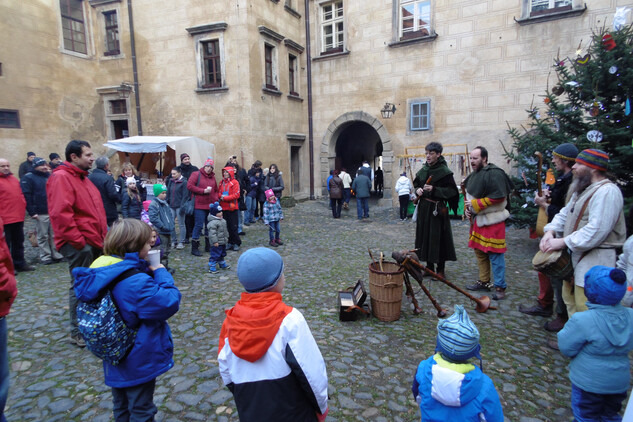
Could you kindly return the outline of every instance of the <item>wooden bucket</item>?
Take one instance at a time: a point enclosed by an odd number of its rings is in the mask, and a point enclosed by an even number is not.
[[[372,262],[369,266],[369,281],[372,312],[380,321],[394,321],[400,318],[404,277],[404,268],[397,264],[392,262],[382,262],[382,272],[380,269],[380,264]]]

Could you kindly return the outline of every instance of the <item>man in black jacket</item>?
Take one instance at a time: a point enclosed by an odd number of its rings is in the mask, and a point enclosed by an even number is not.
[[[98,189],[101,195],[105,210],[107,223],[108,227],[111,227],[114,222],[117,221],[119,216],[116,203],[120,202],[120,197],[116,189],[114,179],[108,174],[109,166],[108,157],[102,156],[96,159],[96,168],[88,178]]]
[[[50,175],[48,171],[46,161],[42,158],[36,157],[33,161],[34,168],[20,180],[20,185],[27,204],[26,208],[28,213],[36,222],[37,239],[40,252],[40,259],[42,264],[46,265],[63,260],[63,255],[55,249],[54,236],[49,217],[46,190],[46,184]]]
[[[27,160],[21,163],[19,167],[19,178],[21,179],[27,174],[33,170],[34,166],[33,165],[35,157],[36,159],[36,154],[33,152],[29,151],[27,154]]]

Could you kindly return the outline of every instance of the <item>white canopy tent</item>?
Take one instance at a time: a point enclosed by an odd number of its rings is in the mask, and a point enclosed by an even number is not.
[[[132,153],[159,153],[166,152],[168,147],[174,150],[177,160],[181,153],[186,153],[190,156],[192,164],[201,168],[207,157],[215,158],[215,148],[214,144],[199,138],[190,136],[134,136],[127,138],[112,140],[107,142],[103,145],[117,151]]]

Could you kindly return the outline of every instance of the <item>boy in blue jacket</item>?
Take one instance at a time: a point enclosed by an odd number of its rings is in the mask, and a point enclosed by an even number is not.
[[[139,270],[142,266],[140,260],[146,259],[150,246],[151,228],[146,224],[136,219],[125,219],[113,225],[104,241],[104,255],[95,260],[89,268],[78,267],[73,270],[75,292],[79,300],[87,302],[99,298],[106,288],[111,288],[114,300],[126,325],[138,329],[135,343],[126,358],[115,366],[103,361],[105,384],[112,388],[114,421],[145,420],[154,420],[157,409],[153,402],[156,377],[173,368],[173,341],[167,320],[178,311],[181,295],[168,271],[160,264],[156,267],[149,267],[153,273],[153,277]],[[111,283],[128,270],[129,275],[112,286]]]
[[[166,200],[167,194],[167,190],[165,186],[161,184],[154,184],[153,189],[155,197],[150,204],[148,210],[149,219],[152,226],[156,228],[160,236],[160,242],[164,249],[161,255],[161,263],[173,274],[174,270],[170,269],[168,264],[168,260],[171,249],[172,237],[172,232],[174,231],[175,223],[171,209]]]
[[[627,289],[626,275],[622,270],[604,266],[594,266],[585,275],[585,294],[587,298],[588,311],[575,313],[558,334],[558,342],[561,353],[572,358],[569,367],[569,377],[572,383],[572,411],[577,421],[622,421],[618,413],[630,384],[630,363],[628,355],[633,348],[633,309],[624,307],[620,303]]]
[[[479,332],[461,305],[456,305],[454,314],[445,320],[439,321],[437,328],[436,354],[420,363],[412,385],[412,391],[421,411],[421,422],[444,422],[448,421],[477,422],[484,420],[488,422],[503,422],[504,418],[499,396],[491,379],[473,364],[468,363],[468,358],[477,357],[481,363],[479,339]]]

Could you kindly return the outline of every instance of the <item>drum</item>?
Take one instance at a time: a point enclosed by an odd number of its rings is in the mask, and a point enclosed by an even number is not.
[[[539,250],[534,257],[532,261],[533,267],[535,270],[543,273],[550,277],[569,279],[573,276],[573,267],[570,252],[566,249],[548,252],[543,252]]]

